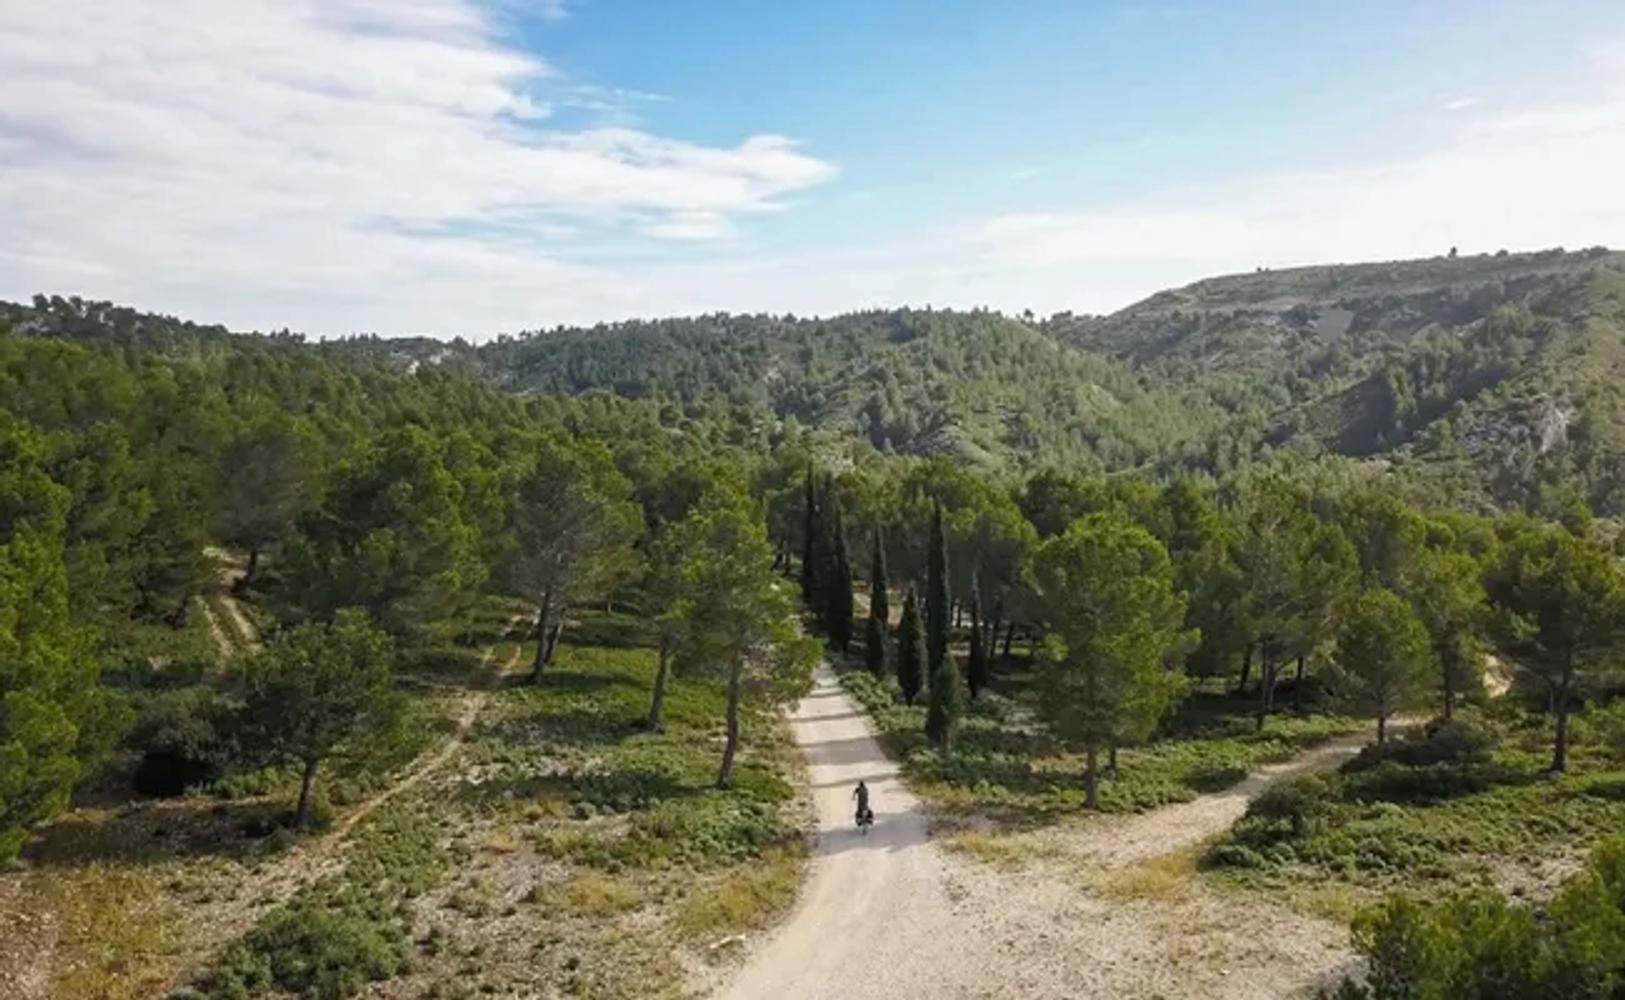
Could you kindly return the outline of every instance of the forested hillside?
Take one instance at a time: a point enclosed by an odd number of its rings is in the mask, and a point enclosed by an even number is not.
[[[1617,388],[1625,374],[1625,255],[1597,249],[1310,267],[1215,278],[1161,293],[1110,316],[1019,321],[992,313],[902,310],[817,319],[718,315],[521,334],[475,347],[460,342],[352,340],[343,345],[403,366],[436,365],[464,370],[518,393],[606,393],[658,402],[675,413],[764,430],[788,422],[853,438],[897,454],[953,456],[998,473],[1053,467],[1223,474],[1279,453],[1346,456],[1400,471],[1399,482],[1421,495],[1442,492],[1473,509],[1513,506],[1550,510],[1558,487],[1577,490],[1601,512],[1617,513],[1625,474],[1625,415]]]
[[[1105,318],[1054,317],[1043,326],[1068,344],[1127,364],[1153,384],[1176,384],[1209,399],[1230,418],[1211,440],[1207,465],[1222,466],[1241,449],[1284,449],[1303,454],[1332,453],[1391,462],[1422,488],[1471,505],[1546,505],[1558,484],[1580,490],[1599,510],[1619,510],[1625,423],[1617,387],[1625,373],[1625,254],[1596,249],[1299,268],[1215,278],[1165,292]]]
[[[766,426],[787,422],[862,440],[885,453],[962,456],[986,467],[1017,467],[1045,461],[1103,469],[1131,468],[1167,454],[1195,433],[1206,416],[1199,409],[1172,405],[1167,392],[1147,388],[1124,366],[1063,347],[1028,326],[995,313],[899,310],[814,319],[760,315],[725,315],[621,323],[499,338],[476,349],[429,342],[349,341],[346,346],[406,364],[437,363],[475,370],[503,389],[536,394],[608,392],[625,398],[657,400],[678,414]]]

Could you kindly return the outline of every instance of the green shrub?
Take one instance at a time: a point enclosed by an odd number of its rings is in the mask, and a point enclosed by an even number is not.
[[[1225,842],[1214,846],[1206,855],[1204,863],[1211,867],[1251,869],[1266,868],[1268,863],[1263,855],[1249,847],[1237,843]]]
[[[1432,721],[1421,733],[1393,740],[1382,746],[1368,746],[1344,767],[1345,772],[1353,773],[1378,767],[1389,762],[1412,767],[1451,765],[1465,769],[1485,765],[1490,761],[1497,742],[1497,735],[1486,726],[1462,719]]]
[[[1331,810],[1334,791],[1333,786],[1325,779],[1315,775],[1304,774],[1273,783],[1248,805],[1246,816],[1270,822],[1287,822],[1294,837],[1302,837],[1313,822]]]
[[[405,932],[399,920],[381,919],[363,909],[314,898],[302,900],[273,912],[240,941],[230,946],[206,988],[207,995],[224,998],[247,997],[273,988],[314,1000],[342,1000],[358,993],[370,982],[395,976],[405,958]]]
[[[287,903],[265,914],[248,933],[228,947],[213,970],[198,984],[206,997],[233,1000],[275,990],[313,1000],[341,1000],[359,993],[370,982],[394,976],[403,969],[410,948],[410,901],[437,883],[447,867],[431,821],[389,810],[367,826],[344,871],[304,888]]]
[[[1566,1000],[1616,1000],[1625,988],[1625,839],[1600,844],[1587,868],[1566,882],[1544,914],[1513,904],[1496,892],[1460,894],[1432,903],[1397,894],[1355,918],[1352,941],[1370,965],[1365,983],[1346,980],[1334,995],[1341,1000],[1501,1000],[1505,998],[1562,998]]]

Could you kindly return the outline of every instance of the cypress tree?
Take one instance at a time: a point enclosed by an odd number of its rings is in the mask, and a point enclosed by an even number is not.
[[[947,658],[950,623],[950,592],[948,576],[946,543],[943,529],[940,503],[934,509],[930,533],[930,546],[928,554],[926,609],[927,669],[932,685]]]
[[[882,536],[878,528],[874,535],[871,563],[870,613],[866,626],[866,663],[871,672],[879,677],[884,673],[886,658],[886,638],[889,619],[889,601]]]
[[[898,644],[896,665],[898,682],[906,704],[911,704],[918,695],[924,681],[924,667],[925,641],[915,591],[910,587],[904,602]]]
[[[967,680],[972,700],[976,700],[987,683],[988,677],[988,642],[981,616],[981,599],[979,581],[973,581],[970,607],[971,625],[969,656],[967,670]]]
[[[879,620],[883,628],[889,627],[889,597],[887,571],[882,533],[878,528],[874,534],[871,564],[871,615]]]
[[[818,606],[816,602],[820,531],[819,516],[814,475],[810,463],[806,472],[805,487],[803,538],[801,569],[801,586],[804,603],[816,610]]]
[[[828,553],[822,575],[822,588],[824,592],[823,614],[825,630],[831,645],[838,653],[844,655],[852,639],[853,613],[852,574],[839,503],[831,483],[827,486],[824,518],[829,534],[825,546]]]
[[[940,667],[931,676],[928,707],[925,725],[926,734],[944,755],[950,752],[957,733],[963,709],[963,696],[962,682],[956,658],[950,653],[943,655]]]

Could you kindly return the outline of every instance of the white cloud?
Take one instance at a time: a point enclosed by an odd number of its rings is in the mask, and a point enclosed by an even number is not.
[[[1470,109],[1480,104],[1480,100],[1475,97],[1456,97],[1443,100],[1440,105],[1441,110],[1451,113]]]
[[[585,228],[688,240],[729,236],[738,216],[778,210],[792,194],[831,179],[835,169],[779,135],[757,135],[732,146],[701,145],[621,127],[565,132],[547,127],[550,88],[561,103],[640,101],[652,96],[586,88],[559,79],[547,62],[503,43],[486,9],[465,0],[59,0],[44,7],[0,3],[0,269],[0,294],[77,291],[244,325],[301,324],[329,332],[351,328],[475,330],[548,311],[549,299],[568,299],[570,315],[607,306],[627,293],[621,276],[569,263],[561,232]],[[564,3],[539,8],[563,15]]]

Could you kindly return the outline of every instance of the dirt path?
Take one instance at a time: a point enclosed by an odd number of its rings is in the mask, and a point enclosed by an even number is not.
[[[206,597],[195,597],[196,604],[203,615],[212,638],[219,651],[221,663],[233,658],[236,653],[236,647]]]
[[[517,646],[511,656],[499,666],[495,677],[482,678],[481,687],[463,696],[454,731],[438,749],[417,759],[400,779],[362,803],[330,831],[325,840],[330,843],[342,841],[355,827],[388,801],[418,784],[448,761],[462,746],[468,733],[491,696],[495,679],[510,672],[519,661],[522,649]],[[480,674],[485,676],[496,648],[494,644],[486,649],[480,664]],[[510,628],[522,619],[516,617],[510,624]]]
[[[1138,814],[1095,818],[1084,836],[1073,835],[1076,845],[1094,862],[1107,869],[1135,864],[1190,848],[1224,833],[1245,814],[1248,804],[1274,782],[1298,774],[1328,771],[1354,756],[1372,740],[1369,733],[1361,732],[1326,742],[1286,762],[1264,765],[1230,788],[1182,803]]]
[[[1328,768],[1357,751],[1364,738],[1342,739],[1256,773],[1229,790],[1134,817],[1091,819],[1009,839],[1026,860],[1015,869],[996,868],[942,849],[928,838],[926,815],[874,738],[865,715],[826,667],[790,719],[795,737],[806,755],[819,824],[818,844],[803,895],[786,923],[756,948],[718,996],[730,1000],[769,996],[797,1000],[848,1000],[913,995],[951,998],[1068,997],[1257,1000],[1308,995],[1351,961],[1345,928],[1288,910],[1252,894],[1213,892],[1191,877],[1152,893],[1104,891],[1100,886],[1155,859],[1176,855],[1225,830],[1271,781],[1309,769]],[[850,789],[861,776],[873,788],[877,825],[867,838],[852,829]]]
[[[22,1000],[47,1000],[50,992],[52,963],[60,930],[60,919],[54,911],[39,904],[21,878],[0,879],[0,996]]]
[[[201,602],[212,633],[225,658],[229,658],[237,652],[251,652],[259,647],[259,636],[257,628],[243,610],[235,595],[234,588],[238,578],[246,571],[246,563],[227,550],[214,546],[204,548],[204,555],[216,563],[217,569],[214,588]],[[210,597],[215,601],[230,621],[231,626],[229,630],[223,628]]]

